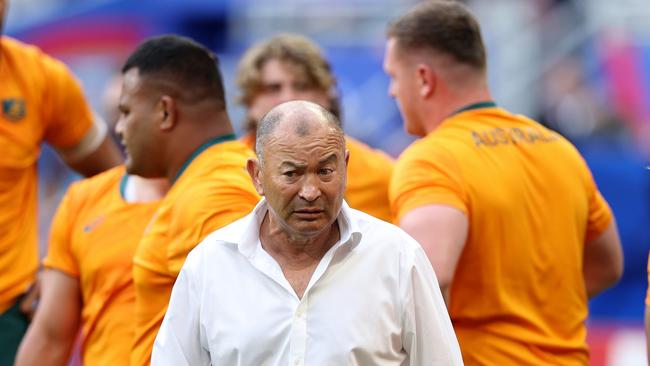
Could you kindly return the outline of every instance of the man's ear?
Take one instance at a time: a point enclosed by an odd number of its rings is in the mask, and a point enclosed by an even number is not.
[[[417,78],[419,89],[419,95],[425,99],[431,97],[435,93],[437,80],[437,76],[433,68],[429,65],[425,63],[419,63],[417,66]]]
[[[165,131],[170,131],[175,127],[177,115],[176,110],[176,105],[175,100],[171,97],[167,95],[163,95],[160,99],[159,103],[160,109],[160,122],[159,126],[160,130]]]
[[[254,158],[248,158],[246,167],[248,172],[252,180],[257,192],[260,196],[264,196],[264,191],[261,182],[261,175],[260,164],[258,160]]]

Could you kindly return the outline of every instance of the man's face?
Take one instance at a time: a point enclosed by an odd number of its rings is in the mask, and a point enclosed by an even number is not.
[[[156,157],[160,157],[156,152],[159,146],[158,131],[156,127],[157,117],[157,99],[140,76],[137,67],[129,70],[124,74],[119,102],[120,115],[115,127],[115,131],[125,147],[126,157],[125,165],[128,173],[148,177],[162,177],[164,172],[156,172]]]
[[[392,38],[387,41],[384,63],[384,69],[386,73],[390,78],[389,93],[396,101],[404,122],[405,129],[408,133],[413,135],[422,136],[426,134],[420,122],[420,117],[418,110],[419,94],[418,96],[419,87],[417,81],[417,69],[415,65],[407,59],[396,43],[396,39]]]
[[[329,98],[326,91],[317,89],[306,80],[304,74],[299,66],[289,62],[276,59],[270,59],[263,64],[260,70],[261,82],[262,86],[261,90],[252,100],[248,109],[248,117],[258,122],[266,113],[274,107],[282,103],[293,100],[304,100],[316,103],[326,108],[329,108]]]
[[[264,162],[259,175],[259,186],[268,203],[273,217],[270,219],[271,229],[279,228],[291,235],[306,238],[315,236],[327,229],[333,224],[341,208],[346,181],[346,168],[347,162],[343,138],[332,132],[329,128],[320,125],[303,136],[296,132],[295,125],[281,123],[269,138],[264,151]]]

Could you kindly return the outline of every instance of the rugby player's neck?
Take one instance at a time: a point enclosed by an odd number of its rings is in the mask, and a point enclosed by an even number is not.
[[[188,162],[202,145],[211,140],[218,137],[233,134],[234,131],[226,113],[224,112],[210,115],[206,114],[202,116],[199,114],[195,115],[191,114],[177,126],[168,147],[168,168],[166,176],[171,183],[175,181],[182,169],[186,166]]]
[[[430,104],[431,110],[425,115],[430,116],[426,127],[427,133],[435,130],[440,123],[451,116],[456,112],[468,106],[478,103],[491,101],[492,97],[487,85],[480,84],[475,86],[456,90],[449,90],[438,98],[434,102]]]
[[[155,179],[150,179],[144,178],[134,175],[129,175],[124,192],[125,197],[124,198],[126,202],[133,203],[137,203],[150,202],[162,199],[165,195],[169,187],[169,183],[165,178]]]

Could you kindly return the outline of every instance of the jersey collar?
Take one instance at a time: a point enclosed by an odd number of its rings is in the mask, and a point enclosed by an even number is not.
[[[228,134],[215,137],[207,141],[198,147],[189,157],[184,163],[172,182],[172,184],[177,181],[182,174],[196,157],[209,148],[217,144],[229,141],[233,141],[237,139],[234,133],[230,133],[232,134]]]

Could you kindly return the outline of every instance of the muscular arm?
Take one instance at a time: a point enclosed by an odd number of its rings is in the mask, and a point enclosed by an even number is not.
[[[108,133],[107,128],[102,120],[96,120],[82,140],[72,147],[57,149],[59,154],[66,164],[79,173],[87,177],[92,176],[122,163],[123,158],[117,146]]]
[[[16,360],[15,366],[42,365],[66,365],[79,327],[80,319],[81,303],[79,283],[77,279],[56,270],[47,270],[43,275],[41,300],[34,319],[29,328],[19,348]]]
[[[445,205],[426,205],[412,210],[404,215],[399,222],[400,227],[417,240],[423,248],[435,271],[444,299],[448,302],[448,290],[454,274],[458,260],[463,249],[468,235],[469,223],[466,215],[460,210]]]
[[[76,161],[67,163],[71,168],[83,175],[87,177],[97,174],[122,163],[123,159],[121,154],[115,144],[109,136],[106,136],[97,148],[84,157]]]
[[[583,258],[583,274],[588,297],[592,298],[613,285],[618,282],[623,273],[623,257],[622,250],[617,228],[616,223],[612,220],[612,224],[598,237],[585,244]]]

